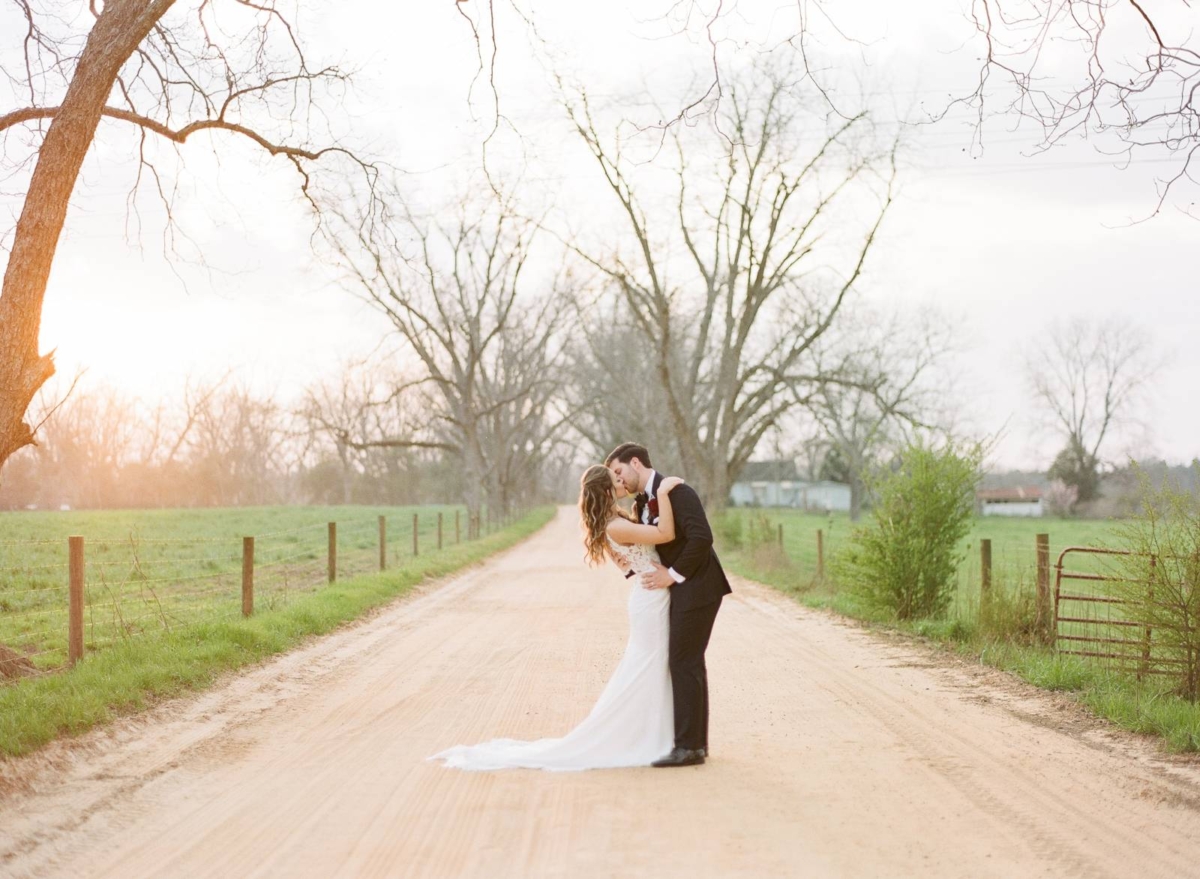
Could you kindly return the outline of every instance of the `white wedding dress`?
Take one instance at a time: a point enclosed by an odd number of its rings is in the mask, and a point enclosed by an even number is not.
[[[527,741],[497,739],[479,744],[454,746],[427,759],[444,761],[446,766],[468,770],[494,770],[508,768],[530,768],[550,770],[577,770],[647,765],[671,751],[674,737],[673,700],[668,663],[670,590],[642,588],[636,577],[631,579],[628,607],[630,632],[625,654],[587,717],[563,737]],[[655,548],[648,545],[621,546],[609,540],[618,559],[636,573],[650,572],[658,558]]]

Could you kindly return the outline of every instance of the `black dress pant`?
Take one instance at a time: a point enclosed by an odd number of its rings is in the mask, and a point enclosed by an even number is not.
[[[721,601],[720,597],[714,602],[685,610],[677,608],[673,601],[670,611],[669,664],[672,681],[674,710],[675,746],[691,750],[707,748],[709,708],[705,653]]]

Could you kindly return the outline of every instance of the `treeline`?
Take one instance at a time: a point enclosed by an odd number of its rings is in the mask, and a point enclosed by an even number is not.
[[[685,475],[714,513],[726,504],[731,486],[752,458],[788,459],[850,486],[852,517],[862,510],[870,477],[915,438],[948,440],[965,433],[953,359],[961,335],[952,319],[927,307],[869,307],[861,290],[896,194],[899,144],[862,116],[831,119],[788,55],[766,55],[729,75],[729,91],[702,124],[671,127],[645,141],[623,137],[621,106],[603,109],[569,90],[562,96],[577,145],[597,166],[594,195],[612,210],[584,218],[546,208],[528,188],[491,178],[457,201],[444,190],[416,192],[406,179],[374,178],[367,192],[341,191],[317,238],[319,257],[342,270],[347,297],[359,297],[386,319],[390,330],[375,352],[285,402],[228,381],[185,388],[179,399],[146,403],[97,387],[81,388],[56,412],[50,399],[31,412],[40,445],[13,456],[0,478],[0,505],[9,507],[242,505],[286,502],[395,503],[459,500],[471,510],[505,510],[539,497],[569,498],[579,464],[599,460],[619,441],[637,439],[653,450],[655,466]],[[1046,329],[1025,360],[1034,397],[1067,447],[1055,465],[1085,503],[1114,429],[1154,373],[1153,346],[1130,325],[1081,322]]]
[[[438,502],[466,496],[465,473],[445,450],[380,446],[352,448],[321,414],[322,387],[313,387],[291,405],[223,380],[202,388],[189,384],[178,397],[149,404],[109,388],[81,385],[57,407],[38,432],[38,445],[15,455],[5,467],[0,487],[0,509],[113,508],[243,506],[289,503],[340,504],[414,504]],[[549,458],[530,484],[502,487],[511,505],[546,498],[553,490],[543,482],[557,475]],[[388,415],[367,410],[358,413],[382,426]]]
[[[743,71],[709,127],[672,129],[672,160],[649,166],[620,147],[618,113],[607,121],[579,95],[568,99],[578,143],[602,167],[595,180],[617,211],[609,223],[576,234],[529,205],[530,193],[491,185],[417,209],[404,181],[382,182],[359,198],[348,192],[322,229],[322,256],[343,269],[348,293],[370,303],[391,325],[379,351],[285,403],[227,381],[185,389],[181,399],[148,405],[96,387],[79,388],[39,431],[40,446],[13,457],[0,480],[0,504],[10,507],[249,504],[319,502],[413,503],[452,500],[501,510],[540,497],[570,498],[580,463],[598,460],[620,440],[639,439],[653,449],[655,465],[685,475],[715,511],[725,504],[732,482],[755,454],[836,456],[860,498],[861,475],[908,431],[935,427],[948,395],[933,370],[951,347],[947,322],[930,312],[882,313],[864,307],[856,288],[893,198],[896,144],[863,120],[833,121],[795,102],[796,71],[774,58]]]

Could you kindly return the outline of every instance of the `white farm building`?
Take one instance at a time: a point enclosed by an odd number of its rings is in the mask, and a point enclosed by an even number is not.
[[[1028,486],[987,489],[976,492],[976,498],[980,513],[985,516],[1041,517],[1045,513],[1041,488]]]
[[[848,511],[850,507],[850,486],[830,481],[812,481],[801,479],[793,461],[765,461],[748,463],[730,490],[730,504],[734,506],[769,507],[786,507],[816,512]]]

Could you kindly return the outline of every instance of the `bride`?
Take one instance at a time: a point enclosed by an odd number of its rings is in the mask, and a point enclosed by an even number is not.
[[[605,465],[592,465],[582,475],[579,505],[584,534],[585,559],[594,566],[609,557],[623,570],[634,574],[628,604],[630,635],[623,657],[588,716],[565,736],[531,741],[497,739],[479,744],[455,746],[430,757],[452,767],[476,771],[518,767],[554,770],[574,770],[648,765],[672,749],[674,738],[673,702],[668,660],[670,590],[643,588],[638,575],[651,571],[658,558],[654,546],[674,540],[675,526],[669,492],[683,481],[675,477],[664,479],[657,492],[659,525],[641,525],[627,518],[615,502],[628,494],[624,486]]]

